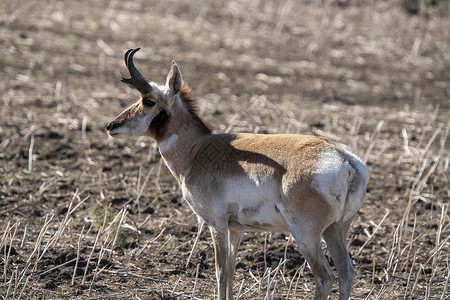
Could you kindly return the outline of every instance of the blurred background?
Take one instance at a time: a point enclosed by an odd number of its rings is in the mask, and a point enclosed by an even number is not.
[[[0,290],[9,298],[96,296],[148,298],[193,297],[208,299],[214,295],[215,281],[213,255],[209,234],[203,231],[190,261],[186,265],[198,227],[197,220],[183,201],[177,184],[163,165],[154,142],[148,138],[109,139],[103,127],[126,107],[138,100],[138,93],[120,82],[121,76],[128,76],[122,57],[128,48],[142,47],[135,57],[135,64],[148,80],[163,83],[173,59],[177,61],[185,80],[192,88],[202,117],[217,132],[301,133],[326,136],[348,147],[368,164],[371,174],[367,199],[350,232],[349,247],[356,271],[354,299],[448,299],[450,221],[448,213],[450,194],[448,190],[450,95],[450,2],[445,0],[417,0],[181,1],[49,0],[45,1],[3,1],[0,10],[0,247]],[[312,297],[314,282],[311,273],[288,236],[281,234],[250,234],[245,237],[238,259],[235,293],[242,299]]]

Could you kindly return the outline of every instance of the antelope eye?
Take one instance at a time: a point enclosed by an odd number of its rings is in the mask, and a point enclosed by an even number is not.
[[[142,99],[142,102],[144,106],[153,107],[156,103],[153,101],[149,99],[144,99],[146,98]]]

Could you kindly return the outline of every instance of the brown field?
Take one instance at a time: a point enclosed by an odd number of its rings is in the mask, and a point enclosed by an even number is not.
[[[450,299],[449,132],[450,122],[450,3],[444,0],[422,1],[419,14],[409,14],[396,0],[376,1],[178,1],[172,0],[150,1],[83,0],[79,1],[1,1],[0,15],[0,299],[115,299],[212,299],[216,292],[213,249],[208,229],[201,232],[197,245],[193,248],[199,225],[196,217],[181,198],[180,190],[161,160],[155,143],[147,138],[110,139],[104,129],[105,124],[138,98],[138,94],[119,81],[122,76],[128,76],[122,56],[128,48],[142,47],[134,61],[148,79],[163,83],[173,58],[178,62],[185,80],[192,86],[203,119],[216,131],[314,134],[331,138],[357,154],[367,163],[371,174],[366,201],[353,223],[349,235],[349,249],[356,271],[352,299]],[[246,234],[240,248],[234,290],[238,299],[311,299],[314,291],[314,278],[289,236],[277,233],[259,234]],[[337,281],[330,298],[338,299]]]

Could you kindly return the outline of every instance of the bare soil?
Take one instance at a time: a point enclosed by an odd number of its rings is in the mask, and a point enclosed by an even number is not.
[[[349,248],[356,271],[352,299],[449,299],[450,253],[449,179],[450,61],[450,4],[445,1],[419,1],[422,9],[416,14],[410,14],[396,1],[172,1],[62,1],[2,1],[0,14],[0,299],[126,298],[131,299],[168,299],[181,298],[212,299],[216,292],[213,249],[208,230],[202,231],[189,263],[188,259],[199,227],[196,217],[182,199],[178,186],[162,162],[154,142],[146,138],[110,139],[104,129],[105,124],[138,98],[137,93],[118,81],[127,74],[122,55],[128,48],[143,47],[134,61],[149,80],[163,83],[173,58],[178,62],[185,80],[192,86],[202,117],[216,131],[316,134],[328,137],[346,146],[367,162],[371,175],[366,201],[353,223],[348,236]],[[239,250],[234,294],[241,299],[311,299],[314,291],[314,278],[290,237],[280,233],[252,234],[246,234]],[[337,281],[330,298],[338,299]]]

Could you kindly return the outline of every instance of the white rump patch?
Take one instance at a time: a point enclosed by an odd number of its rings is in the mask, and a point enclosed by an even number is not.
[[[333,174],[339,171],[344,161],[340,154],[333,148],[326,148],[320,155],[315,165],[313,173],[316,174]]]
[[[313,173],[313,179],[312,186],[327,199],[334,211],[336,219],[341,219],[344,213],[347,195],[349,191],[349,184],[351,180],[351,176],[355,173],[353,169],[342,156],[337,149],[331,147],[324,150],[320,155],[315,165]]]
[[[365,165],[353,154],[346,150],[329,147],[322,152],[317,161],[313,173],[313,180],[312,184],[315,189],[327,199],[335,213],[336,220],[347,220],[359,210],[364,200],[369,174]]]
[[[163,153],[171,149],[174,144],[177,140],[178,139],[178,135],[174,133],[172,133],[164,140],[159,143],[158,145],[160,153]]]

